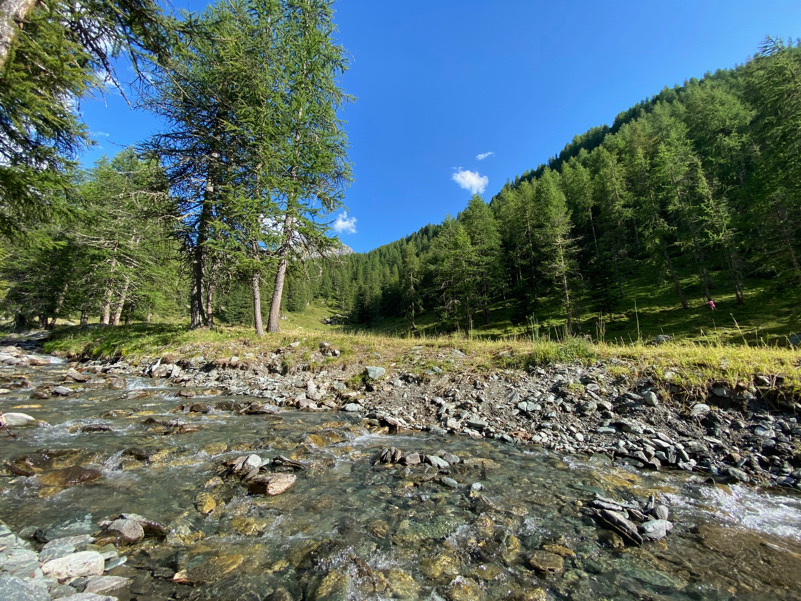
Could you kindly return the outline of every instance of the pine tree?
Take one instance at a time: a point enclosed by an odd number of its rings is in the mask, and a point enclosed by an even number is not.
[[[564,313],[566,318],[566,333],[569,337],[573,332],[573,320],[575,309],[575,301],[572,281],[575,271],[575,242],[572,236],[572,224],[564,195],[560,187],[558,174],[546,168],[537,185],[536,205],[541,214],[541,221],[536,234],[537,240],[545,255],[545,268],[555,286],[559,289]]]
[[[489,305],[495,298],[502,279],[501,246],[501,240],[496,221],[490,208],[479,195],[474,195],[471,199],[466,210],[459,215],[459,221],[464,227],[470,239],[473,251],[474,261],[475,285],[474,300],[477,309],[482,311],[484,324],[488,325],[490,321]]]

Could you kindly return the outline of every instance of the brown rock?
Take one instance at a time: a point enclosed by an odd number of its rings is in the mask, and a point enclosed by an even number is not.
[[[285,492],[295,484],[297,478],[294,474],[274,473],[265,473],[257,476],[250,480],[248,484],[249,489],[252,494],[261,494],[269,496],[274,496],[279,495]]]
[[[564,568],[564,561],[562,557],[554,553],[542,550],[538,550],[533,552],[529,558],[528,562],[531,568],[541,574],[550,574],[561,573]]]
[[[86,468],[79,466],[72,466],[42,474],[39,478],[41,485],[65,488],[71,486],[99,479],[102,475],[100,471],[92,468]]]

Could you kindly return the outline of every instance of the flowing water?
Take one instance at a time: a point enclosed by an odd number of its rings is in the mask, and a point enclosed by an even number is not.
[[[148,575],[152,598],[232,599],[699,599],[801,599],[801,495],[706,484],[700,476],[673,472],[655,473],[614,465],[606,457],[562,457],[540,450],[454,436],[419,433],[392,434],[350,413],[279,411],[272,414],[244,415],[230,410],[225,401],[246,402],[243,397],[198,396],[186,401],[161,380],[129,378],[125,390],[111,390],[105,375],[96,375],[69,396],[37,400],[30,389],[44,382],[60,383],[68,366],[56,363],[36,368],[2,368],[0,385],[12,391],[0,397],[0,412],[25,412],[49,424],[15,429],[19,438],[0,437],[0,460],[33,475],[6,474],[0,480],[0,518],[16,532],[43,531],[49,536],[98,531],[98,522],[123,512],[137,513],[171,528],[165,540],[150,539],[119,550],[130,559],[119,573]],[[653,493],[669,506],[675,527],[665,540],[621,549],[581,509],[597,494],[625,501],[643,500]],[[281,455],[305,464],[293,488],[276,497],[252,496],[236,477],[220,479],[223,462],[253,452],[266,461]],[[430,466],[385,465],[374,461],[382,449],[388,447],[430,454],[447,451],[463,459],[445,476]],[[59,469],[78,465],[100,471],[101,478],[70,486],[58,480]],[[543,548],[564,556],[563,565],[532,570],[529,556]],[[211,413],[170,412],[182,403],[208,403]]]

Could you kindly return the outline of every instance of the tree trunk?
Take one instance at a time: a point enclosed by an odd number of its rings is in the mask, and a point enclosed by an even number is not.
[[[146,318],[146,323],[148,323],[148,324],[152,322],[152,313],[150,312],[148,312]]]
[[[288,260],[287,261],[288,247],[286,251],[282,251],[279,263],[274,286],[268,323],[268,332],[274,333],[279,332],[280,308]]]
[[[89,312],[88,308],[84,306],[81,309],[80,322],[79,322],[81,326],[85,326],[88,325],[89,317]]]
[[[207,233],[207,227],[201,227],[193,254],[192,265],[192,283],[190,305],[190,327],[193,329],[203,327],[206,322],[206,317],[204,309],[204,295],[206,250],[205,245]],[[204,207],[201,212],[201,221],[206,220],[205,202]]]
[[[111,314],[111,307],[113,296],[113,289],[111,284],[109,281],[104,295],[104,299],[102,307],[102,311],[100,321],[100,325],[104,326],[108,326],[110,324]]]
[[[205,309],[208,327],[212,327],[214,323],[213,299],[215,290],[215,284],[212,272],[209,276],[206,288],[206,292]]]
[[[740,262],[738,257],[733,251],[729,250],[727,257],[730,273],[734,283],[736,302],[737,306],[744,304],[744,297],[741,273],[739,267]]]
[[[215,171],[214,163],[218,157],[217,153],[211,153],[209,171],[207,175],[204,199],[201,206],[201,211],[198,222],[198,228],[192,262],[192,284],[190,306],[191,322],[189,326],[193,329],[205,326],[208,322],[205,309],[206,275],[208,253],[206,244],[208,240],[209,230],[209,223],[212,219],[213,199],[216,191],[214,175]]]
[[[3,0],[0,4],[0,72],[3,72],[10,53],[10,49],[18,33],[23,27],[35,5],[37,4],[37,0]]]
[[[663,247],[663,254],[665,262],[674,285],[683,309],[688,309],[688,305],[685,297],[682,290],[680,283],[676,274],[673,267],[672,262],[668,254],[667,249]]]
[[[53,318],[50,327],[54,327],[57,319],[60,314],[61,309],[65,300],[69,285],[69,282],[66,282],[60,291],[57,297],[53,313]]]
[[[622,279],[620,273],[617,256],[614,256],[613,261],[615,274],[618,286],[620,298],[625,298],[625,293],[623,288]]]
[[[253,303],[254,325],[257,337],[262,337],[264,333],[263,328],[263,324],[261,310],[260,281],[259,271],[254,268],[252,275],[252,287]]]
[[[120,293],[115,309],[112,321],[112,326],[119,326],[120,324],[121,317],[125,302],[126,301],[127,293],[130,283],[130,278],[126,275],[124,279],[124,283],[122,291]]]

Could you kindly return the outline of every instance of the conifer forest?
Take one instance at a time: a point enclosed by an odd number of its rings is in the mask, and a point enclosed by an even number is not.
[[[19,327],[72,323],[116,326],[137,321],[173,321],[196,327],[245,324],[258,333],[279,330],[282,317],[324,306],[327,323],[365,330],[376,328],[401,333],[461,331],[496,336],[520,334],[601,337],[618,322],[647,319],[648,311],[670,311],[660,327],[667,333],[682,330],[682,316],[707,307],[759,307],[791,324],[798,317],[801,286],[801,49],[798,44],[768,37],[745,64],[665,88],[617,115],[613,122],[579,134],[546,163],[514,175],[490,197],[473,196],[461,212],[367,253],[351,253],[328,227],[352,177],[346,130],[339,111],[350,99],[340,82],[350,58],[336,41],[332,5],[327,0],[227,0],[198,13],[167,17],[153,1],[4,0],[0,48],[0,313]],[[124,55],[135,66],[138,84],[124,91],[130,102],[162,117],[164,129],[139,144],[81,170],[77,159],[91,138],[70,100],[118,83],[115,62]]]

